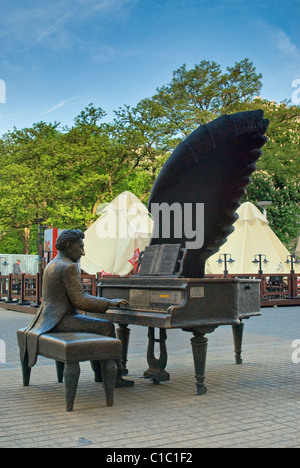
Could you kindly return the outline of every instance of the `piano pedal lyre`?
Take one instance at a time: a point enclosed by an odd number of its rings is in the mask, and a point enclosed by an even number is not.
[[[154,384],[158,384],[163,381],[167,381],[170,380],[170,375],[165,369],[167,362],[167,353],[166,342],[165,344],[167,338],[166,329],[160,328],[159,331],[159,338],[155,338],[155,328],[150,327],[152,328],[148,328],[148,342],[147,359],[149,367],[147,371],[144,372],[144,377],[152,380]],[[157,359],[155,356],[155,343],[159,343],[160,351],[160,357]]]

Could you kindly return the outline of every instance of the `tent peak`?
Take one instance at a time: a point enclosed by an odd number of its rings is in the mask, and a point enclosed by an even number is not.
[[[237,212],[240,221],[247,221],[251,223],[255,221],[257,219],[258,219],[263,222],[261,223],[269,224],[266,218],[261,212],[253,203],[249,202],[245,202],[238,208]]]
[[[138,199],[136,195],[129,191],[125,191],[120,194],[113,200],[104,207],[101,214],[105,213],[112,210],[123,211],[128,211],[128,210],[132,212],[137,211],[141,211],[145,213],[149,213],[147,207]]]

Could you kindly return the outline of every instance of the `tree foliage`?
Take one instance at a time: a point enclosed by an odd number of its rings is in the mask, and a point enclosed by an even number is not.
[[[73,127],[60,128],[60,123],[35,123],[31,128],[15,129],[0,140],[0,251],[8,253],[36,253],[37,228],[35,218],[42,218],[44,225],[49,227],[85,229],[95,220],[97,205],[110,201],[125,190],[133,191],[141,200],[146,201],[158,172],[174,147],[195,128],[223,114],[261,108],[271,123],[268,130],[269,141],[265,147],[252,183],[247,190],[246,199],[255,202],[267,199],[272,201],[268,216],[271,226],[284,243],[290,247],[297,236],[297,218],[299,211],[299,167],[300,109],[287,102],[279,104],[258,98],[262,85],[262,78],[248,58],[227,67],[224,73],[216,62],[204,61],[189,70],[183,65],[175,71],[169,83],[158,88],[152,97],[143,99],[132,107],[127,105],[115,111],[115,119],[109,123],[104,121],[106,114],[102,108],[90,104],[75,118]]]
[[[186,136],[201,124],[205,124],[222,114],[235,112],[235,105],[241,103],[249,103],[259,92],[262,86],[261,79],[262,75],[256,73],[255,68],[247,58],[227,68],[226,72],[222,73],[220,65],[215,62],[203,61],[190,70],[187,69],[185,64],[173,72],[173,77],[170,83],[157,89],[157,94],[153,97],[163,107],[174,132],[179,133]]]
[[[271,175],[268,171],[262,170],[258,170],[252,177],[252,182],[248,188],[246,198],[254,203],[265,200],[273,202],[267,211],[268,222],[275,233],[288,248],[291,252],[295,250],[299,227],[298,228],[299,216],[299,205],[300,201],[299,182],[297,179],[289,179],[285,174],[279,174]]]

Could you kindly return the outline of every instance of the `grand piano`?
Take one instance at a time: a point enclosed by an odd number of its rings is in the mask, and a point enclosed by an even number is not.
[[[148,347],[147,358],[149,367],[143,375],[156,383],[169,380],[170,376],[167,370],[166,330],[175,328],[192,333],[191,343],[195,369],[197,393],[201,395],[208,391],[204,383],[208,340],[205,335],[224,325],[232,325],[236,363],[241,364],[243,320],[260,314],[260,280],[205,278],[205,261],[225,243],[229,234],[234,230],[232,226],[237,218],[236,211],[245,192],[245,187],[251,182],[250,175],[255,169],[255,163],[262,153],[261,148],[268,139],[264,136],[269,122],[263,118],[263,111],[250,111],[221,117],[197,129],[175,149],[163,167],[152,188],[149,201],[149,211],[153,214],[155,226],[150,244],[141,255],[134,275],[121,278],[102,278],[98,286],[98,295],[110,299],[125,298],[129,305],[122,308],[111,308],[105,313],[98,316],[119,324],[117,332],[123,346],[122,359],[125,375],[128,371],[126,367],[130,332],[128,324],[148,327]],[[184,211],[188,206],[191,225],[187,226]],[[161,348],[159,358],[155,357],[155,343]],[[204,214],[201,225],[196,217],[202,210]],[[169,211],[156,209],[167,206],[173,208]]]
[[[122,308],[111,308],[104,314],[99,314],[99,317],[118,323],[117,334],[123,345],[122,361],[125,375],[127,371],[126,367],[130,330],[127,325],[131,324],[148,327],[148,348],[147,357],[149,368],[144,372],[144,376],[157,384],[170,379],[170,375],[165,369],[167,363],[166,330],[177,328],[194,333],[191,342],[195,368],[197,391],[199,395],[204,394],[207,390],[204,384],[206,363],[207,341],[206,334],[212,332],[221,325],[231,325],[234,337],[236,362],[240,365],[242,347],[243,319],[260,315],[260,284],[258,280],[200,278],[184,278],[176,275],[160,276],[158,269],[158,275],[137,275],[120,278],[102,278],[98,286],[98,295],[109,299],[120,298],[125,298],[130,305]],[[144,254],[144,259],[153,255],[153,250],[147,247]],[[155,358],[155,343],[159,343],[160,351],[159,357]],[[166,254],[170,255],[170,245],[161,245]],[[157,339],[155,335],[155,329],[159,330]]]

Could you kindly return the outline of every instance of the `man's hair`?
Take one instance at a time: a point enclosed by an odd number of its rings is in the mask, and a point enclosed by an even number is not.
[[[84,238],[85,236],[83,232],[79,230],[75,229],[70,229],[68,230],[64,230],[57,239],[56,242],[55,246],[57,250],[62,251],[66,250],[67,244],[68,242],[72,242],[72,243]]]

